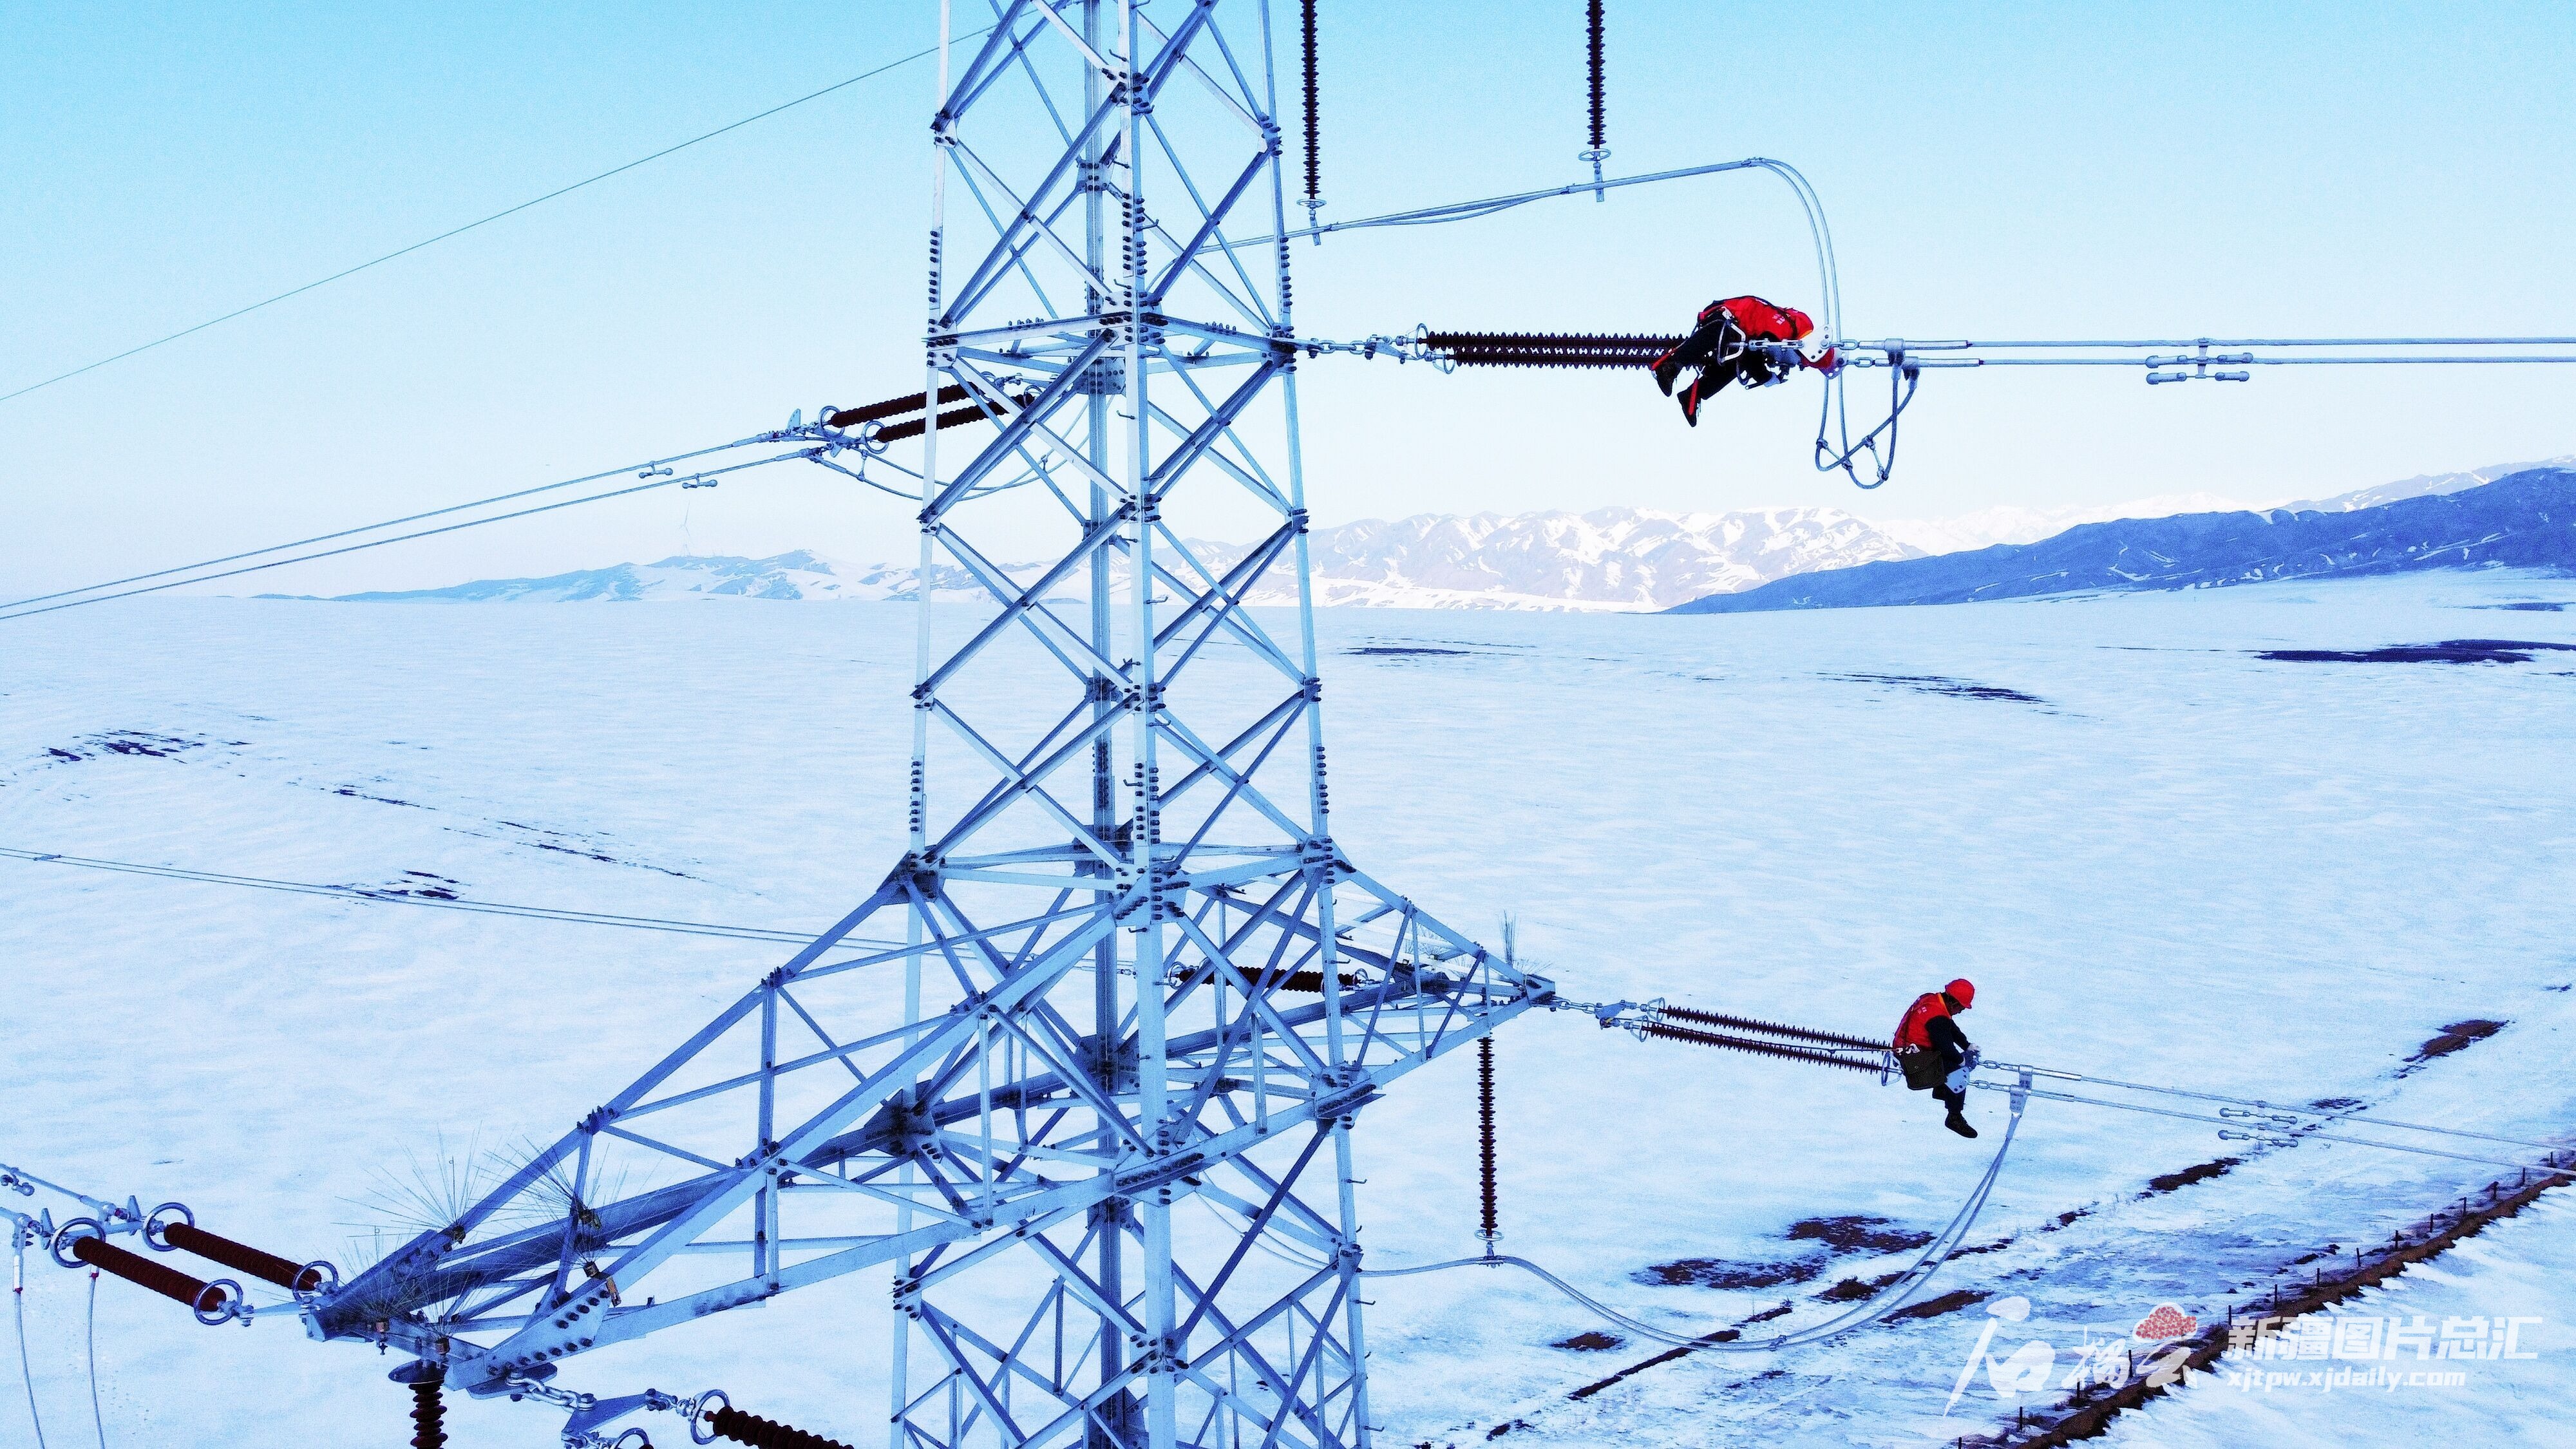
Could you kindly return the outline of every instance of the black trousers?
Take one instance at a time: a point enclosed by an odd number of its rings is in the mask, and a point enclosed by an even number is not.
[[[1952,1114],[1963,1111],[1965,1099],[1964,1091],[1953,1091],[1946,1084],[1947,1076],[1958,1069],[1964,1062],[1964,1057],[1957,1047],[1946,1043],[1936,1043],[1928,1049],[1939,1056],[1944,1082],[1931,1089],[1933,1094]]]
[[[1697,327],[1671,356],[1671,362],[1677,371],[1699,370],[1694,392],[1703,401],[1737,380],[1743,361],[1744,334],[1730,315],[1723,314]]]

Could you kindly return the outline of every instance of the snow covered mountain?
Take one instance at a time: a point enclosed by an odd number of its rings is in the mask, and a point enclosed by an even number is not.
[[[1873,520],[1875,528],[1926,554],[1936,555],[1977,550],[2000,544],[2031,544],[2086,524],[2274,508],[2291,512],[2347,512],[2411,498],[2451,493],[2532,469],[2576,467],[2576,454],[2552,458],[2494,465],[2464,471],[2422,475],[2315,499],[2254,503],[2202,491],[2158,495],[2122,503],[2041,508],[1997,506],[1947,518]]]
[[[1925,554],[1936,555],[1981,549],[2000,544],[2030,544],[2081,525],[2125,519],[2153,519],[2191,513],[2236,511],[2249,507],[2246,503],[2205,492],[2161,495],[2108,505],[2073,505],[2048,508],[1996,506],[1948,518],[1877,521],[1876,528]]]
[[[732,556],[675,556],[650,564],[629,563],[538,578],[480,580],[438,589],[370,592],[336,596],[334,602],[620,602],[697,597],[718,597],[780,600],[911,598],[915,570],[897,565],[852,565],[799,549],[761,560]],[[933,586],[942,590],[972,586],[962,571],[946,570]]]
[[[1613,506],[1580,514],[1556,511],[1520,515],[1419,515],[1395,521],[1367,520],[1315,532],[1310,542],[1318,604],[1391,607],[1626,610],[1663,608],[1711,593],[1732,592],[1798,573],[1917,556],[1918,552],[1855,516],[1830,508],[1782,508],[1726,513],[1676,513]],[[1294,583],[1281,579],[1275,601],[1287,602]]]
[[[2453,493],[2530,470],[2576,468],[2576,453],[2546,459],[2495,465],[2461,472],[2421,475],[2392,483],[2363,488],[2317,500],[2305,500],[2279,505],[2292,512],[2347,512],[2416,497]]]
[[[1508,515],[1422,514],[1396,520],[1369,519],[1315,531],[1310,539],[1317,602],[1329,606],[1613,611],[1666,609],[1713,596],[1737,594],[1791,576],[2039,542],[2088,525],[2246,512],[2247,505],[2202,491],[2109,504],[2042,508],[1999,506],[1947,519],[1869,520],[1830,507],[1680,513],[1621,507]],[[906,563],[852,564],[800,549],[768,558],[681,556],[535,578],[481,580],[437,589],[343,595],[346,602],[562,602],[732,598],[773,600],[908,599],[916,595],[915,569]],[[2575,457],[2412,478],[2285,506],[2291,512],[2342,513],[2411,498],[2449,494],[2529,469],[2576,465]],[[963,570],[944,566],[932,580],[933,597],[980,598],[984,594]],[[1249,545],[1192,541],[1203,562],[1219,572],[1244,556]],[[1275,573],[1252,603],[1293,603],[1293,581]],[[1057,586],[1064,597],[1079,597],[1084,587],[1078,574]],[[1044,565],[1004,565],[1025,580]]]
[[[1783,508],[1731,513],[1670,513],[1608,507],[1587,513],[1423,515],[1396,521],[1368,520],[1315,532],[1311,541],[1319,603],[1376,607],[1653,610],[1799,573],[1916,556],[1918,552],[1850,514],[1823,508]],[[343,595],[339,602],[589,602],[725,597],[772,600],[907,599],[915,595],[915,570],[906,564],[853,565],[801,550],[768,558],[676,557],[537,578],[481,580],[439,589]],[[1203,562],[1219,572],[1245,555],[1248,545],[1191,542]],[[974,580],[950,566],[933,577],[934,596],[975,597]],[[1269,604],[1294,602],[1294,581],[1278,576],[1251,601]],[[1058,587],[1071,598],[1085,587],[1077,575]],[[1043,566],[1005,565],[1024,577]]]
[[[2308,579],[2471,567],[2526,568],[2576,574],[2576,470],[2540,467],[2487,484],[2350,511],[2233,511],[2083,525],[2041,542],[1823,572],[1746,591],[1710,595],[1674,610],[1682,614],[1968,602],[2076,593],[2169,590],[2297,578]]]

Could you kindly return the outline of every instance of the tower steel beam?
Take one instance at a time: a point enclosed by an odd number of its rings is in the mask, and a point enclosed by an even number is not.
[[[982,45],[952,70],[944,9],[923,391],[962,386],[999,428],[963,465],[943,465],[940,427],[924,430],[908,851],[862,904],[466,1211],[310,1305],[313,1334],[383,1343],[441,1365],[449,1385],[488,1395],[549,1377],[566,1358],[865,1269],[893,1272],[892,1449],[980,1446],[1360,1446],[1370,1441],[1350,1127],[1393,1079],[1488,1033],[1551,991],[1355,868],[1332,838],[1307,546],[1286,242],[1247,267],[1228,228],[1288,232],[1267,0],[1194,0],[1160,28],[1126,0],[1007,0]],[[981,604],[932,597],[941,556],[976,583]],[[1285,574],[1296,607],[1266,614],[1246,601]],[[825,960],[858,932],[903,944]],[[1241,551],[1195,539],[1259,535]]]

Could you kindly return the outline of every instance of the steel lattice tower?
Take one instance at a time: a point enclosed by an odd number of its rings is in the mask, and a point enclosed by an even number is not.
[[[879,1264],[894,1271],[891,1445],[1354,1446],[1369,1442],[1350,1124],[1384,1084],[1546,998],[1547,983],[1520,973],[1353,868],[1331,840],[1300,469],[1275,50],[1266,0],[1195,0],[1154,21],[1125,0],[1010,0],[973,48],[942,38],[926,391],[967,403],[925,437],[909,851],[867,901],[445,1229],[421,1235],[312,1311],[317,1334],[375,1339],[445,1364],[449,1383],[483,1394],[550,1375],[560,1359]],[[1270,524],[1248,551],[1193,543],[1183,523],[1250,502]],[[1244,600],[1285,573],[1296,581],[1293,639]],[[1000,552],[1043,530],[1051,564],[1004,567]]]

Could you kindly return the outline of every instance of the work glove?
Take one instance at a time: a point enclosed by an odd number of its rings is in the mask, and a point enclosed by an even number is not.
[[[1972,1044],[1965,1047],[1962,1064],[1951,1072],[1945,1081],[1946,1089],[1953,1092],[1965,1092],[1970,1076],[1981,1061],[1981,1050]]]

